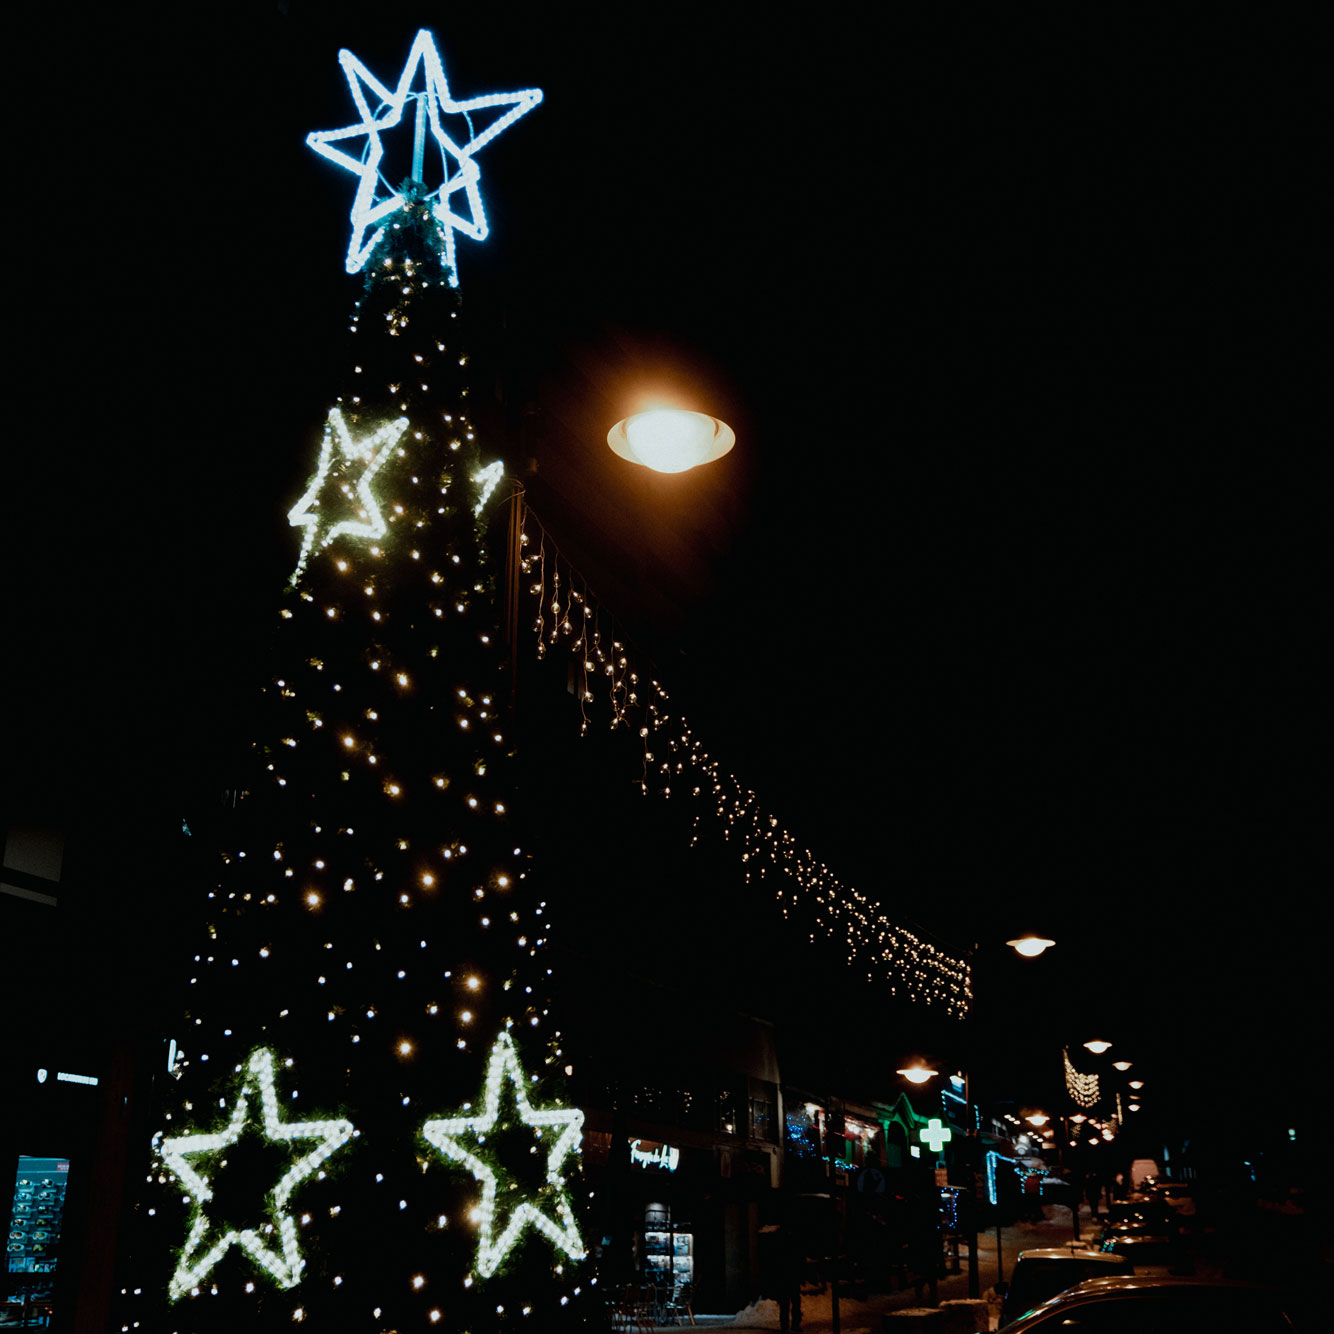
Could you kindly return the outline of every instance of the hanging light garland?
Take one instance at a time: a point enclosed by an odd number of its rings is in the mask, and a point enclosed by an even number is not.
[[[1086,1108],[1092,1108],[1098,1103],[1100,1095],[1098,1074],[1083,1074],[1075,1068],[1070,1059],[1068,1049],[1063,1048],[1063,1057],[1067,1092],[1077,1105]]]
[[[964,1018],[972,1002],[969,964],[891,921],[876,902],[842,881],[763,808],[758,797],[708,753],[684,717],[669,707],[669,695],[659,682],[635,668],[624,640],[603,636],[599,611],[588,590],[559,552],[530,509],[523,507],[519,566],[536,610],[530,626],[538,659],[561,650],[573,660],[583,736],[591,725],[589,709],[600,695],[610,711],[610,728],[626,727],[638,735],[642,759],[640,790],[669,798],[682,789],[716,820],[725,838],[736,846],[747,883],[757,880],[772,886],[775,903],[783,919],[806,932],[810,941],[831,936],[839,941],[849,965],[863,971],[868,981],[888,982],[891,993],[917,1003],[942,1006],[953,1017]]]

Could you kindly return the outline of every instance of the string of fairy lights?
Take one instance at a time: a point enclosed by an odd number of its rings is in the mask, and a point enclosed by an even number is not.
[[[589,711],[600,701],[608,709],[611,729],[626,728],[638,737],[642,759],[641,790],[668,798],[681,790],[697,803],[692,846],[697,840],[701,814],[711,815],[737,850],[746,883],[761,882],[772,889],[777,912],[810,940],[833,938],[842,946],[848,965],[862,971],[868,981],[886,983],[891,993],[914,1002],[943,1007],[951,1017],[965,1017],[972,1001],[969,964],[892,921],[875,901],[842,880],[789,832],[752,791],[707,750],[657,679],[636,665],[624,640],[603,627],[611,621],[520,495],[513,501],[521,507],[519,568],[534,609],[530,627],[539,660],[559,652],[572,661],[583,736],[594,723]]]
[[[1093,1108],[1098,1102],[1100,1097],[1099,1078],[1096,1073],[1086,1074],[1077,1070],[1070,1059],[1068,1049],[1063,1049],[1063,1058],[1066,1086],[1068,1094],[1077,1105],[1084,1108]]]

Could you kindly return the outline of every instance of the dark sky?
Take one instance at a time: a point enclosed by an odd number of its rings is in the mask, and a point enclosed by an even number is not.
[[[341,272],[353,179],[304,148],[304,134],[354,119],[335,53],[345,44],[392,84],[418,25],[435,30],[455,95],[541,86],[547,100],[480,155],[491,239],[459,242],[463,295],[477,315],[499,420],[526,427],[496,447],[540,465],[532,502],[614,591],[638,585],[643,601],[615,609],[642,636],[719,756],[846,880],[952,940],[1002,941],[1014,926],[1043,926],[1062,941],[1041,1006],[1135,1034],[1163,1065],[1224,1085],[1238,1059],[1272,1058],[1295,1088],[1305,1020],[1323,995],[1314,975],[1327,827],[1328,418],[1317,415],[1326,261],[1313,204],[1326,154],[1301,27],[1196,8],[1129,17],[1042,4],[980,15],[963,6],[714,6],[305,4],[121,7],[29,36],[16,106],[23,107],[20,240],[9,261],[17,416],[3,496],[14,782],[189,781],[215,750],[292,542],[282,516],[307,472],[355,282]],[[737,427],[738,447],[705,477],[632,479],[601,442],[642,381],[664,378]]]

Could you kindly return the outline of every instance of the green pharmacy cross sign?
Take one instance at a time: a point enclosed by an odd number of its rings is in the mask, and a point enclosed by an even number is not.
[[[952,1140],[952,1133],[950,1129],[944,1126],[939,1118],[931,1118],[928,1122],[927,1127],[919,1132],[919,1139],[928,1146],[934,1154],[939,1155],[944,1144]]]

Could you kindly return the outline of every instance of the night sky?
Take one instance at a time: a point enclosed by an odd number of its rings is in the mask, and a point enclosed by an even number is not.
[[[1036,926],[1059,939],[1016,1022],[1049,1033],[1095,1027],[1143,1053],[1198,1112],[1213,1088],[1281,1120],[1306,1075],[1328,875],[1328,414],[1318,414],[1327,247],[1312,205],[1327,158],[1304,32],[1211,12],[1106,15],[1046,4],[978,15],[969,7],[824,4],[795,19],[777,6],[290,4],[119,6],[27,36],[18,77],[18,243],[9,253],[11,428],[4,491],[6,789],[206,788],[263,657],[260,629],[296,549],[283,515],[307,476],[357,281],[342,273],[353,179],[305,148],[304,134],[355,119],[335,53],[345,45],[392,84],[419,25],[435,31],[455,96],[541,86],[547,100],[480,154],[491,238],[459,242],[462,291],[479,328],[478,393],[516,471],[535,458],[532,506],[646,648],[714,752],[843,878],[957,946]],[[730,421],[739,444],[706,475],[632,477],[602,439],[650,382]]]

